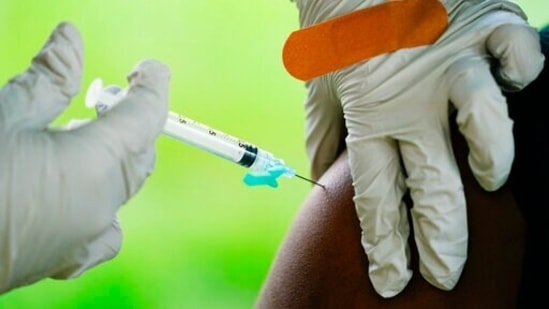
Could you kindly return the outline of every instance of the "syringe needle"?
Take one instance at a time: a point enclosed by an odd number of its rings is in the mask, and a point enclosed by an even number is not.
[[[297,174],[294,175],[299,178],[309,182],[315,185],[322,187],[324,190],[325,188],[325,186],[308,178],[301,176]]]

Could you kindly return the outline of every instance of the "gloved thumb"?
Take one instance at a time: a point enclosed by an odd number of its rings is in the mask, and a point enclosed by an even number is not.
[[[102,115],[98,120],[104,126],[109,127],[111,132],[116,132],[120,142],[125,144],[135,151],[141,151],[150,146],[163,129],[168,115],[168,97],[170,74],[169,68],[156,60],[149,59],[139,62],[128,76],[129,87],[126,96],[122,99],[120,103]]]
[[[33,59],[27,71],[13,78],[0,92],[0,108],[5,116],[2,120],[6,126],[14,126],[38,129],[44,129],[63,111],[80,89],[81,83],[83,60],[83,49],[81,37],[77,29],[71,24],[66,22],[60,24],[54,29],[49,38],[40,51]]]
[[[115,106],[111,109],[100,114],[98,119],[94,122],[108,130],[117,140],[117,142],[126,146],[134,152],[141,152],[152,145],[157,136],[161,133],[166,121],[168,113],[168,99],[170,72],[168,67],[156,60],[148,59],[140,62],[133,69],[128,76],[129,85],[126,96]]]
[[[154,145],[156,139],[162,131],[165,125],[168,113],[168,96],[170,72],[168,67],[155,60],[144,60],[136,65],[128,76],[129,86],[126,94],[118,104],[85,125],[65,132],[57,136],[69,154],[77,143],[90,150],[81,152],[82,157],[80,162],[88,162],[86,171],[93,167],[99,175],[107,171],[111,174],[108,178],[111,185],[105,186],[104,179],[89,180],[93,183],[92,187],[98,186],[97,190],[103,192],[102,197],[110,196],[107,201],[102,202],[117,208],[128,200],[141,186],[154,167],[155,158]]]

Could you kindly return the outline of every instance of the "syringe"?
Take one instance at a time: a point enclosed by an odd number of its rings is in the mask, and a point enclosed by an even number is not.
[[[163,133],[171,137],[206,151],[250,169],[243,180],[247,186],[268,185],[272,187],[278,187],[277,179],[281,176],[290,177],[297,177],[318,186],[325,188],[321,184],[298,174],[281,159],[276,157],[271,153],[252,144],[220,131],[216,130],[196,121],[173,112],[169,112],[168,118]],[[95,79],[90,85],[86,95],[85,102],[87,107],[94,107],[100,112],[107,110],[118,103],[126,95],[127,89],[114,85],[103,87],[102,79]]]

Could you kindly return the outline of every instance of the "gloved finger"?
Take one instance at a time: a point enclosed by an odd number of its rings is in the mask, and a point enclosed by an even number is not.
[[[470,150],[468,158],[468,162],[476,179],[485,190],[492,191],[496,190],[502,186],[508,178],[514,156],[513,121],[509,118],[506,100],[491,74],[487,63],[479,57],[471,57],[458,60],[446,71],[449,82],[449,99],[457,109],[457,115],[456,119],[460,132],[464,135]]]
[[[81,37],[77,29],[71,23],[60,23],[53,31],[48,40],[39,52],[33,59],[30,67],[23,73],[10,80],[8,84],[0,91],[0,103],[4,116],[3,122],[7,125],[16,125],[20,127],[42,129],[48,126],[66,107],[74,95],[78,93],[81,83],[83,59],[83,49]]]
[[[50,275],[51,278],[56,279],[61,279],[74,278],[80,276],[84,271],[113,258],[117,255],[121,247],[122,239],[122,230],[121,230],[118,218],[115,218],[110,226],[106,230],[102,232],[95,238],[86,243],[80,244],[68,254],[62,258],[61,263],[58,267],[55,267],[56,271],[55,273]]]
[[[536,78],[541,71],[544,65],[544,57],[541,51],[541,47],[538,32],[533,28],[526,25],[506,24],[496,28],[487,39],[486,44],[489,52],[497,59],[499,63],[496,67],[494,75],[502,87],[508,91],[517,91],[522,89]]]
[[[355,192],[354,201],[362,232],[362,244],[369,261],[369,276],[374,287],[379,294],[386,298],[394,296],[403,290],[412,276],[409,266],[410,253],[408,244],[409,226],[406,214],[407,210],[403,201],[403,197],[406,191],[405,178],[402,167],[397,142],[386,138],[367,138],[360,137],[348,139],[349,163]]]
[[[413,203],[411,210],[411,217],[414,229],[414,236],[420,258],[420,270],[424,278],[433,285],[444,290],[450,290],[455,286],[460,277],[467,258],[468,237],[465,195],[458,168],[453,154],[447,120],[441,123],[439,114],[432,114],[423,116],[421,123],[417,125],[415,130],[399,135],[402,158],[408,176],[406,181]]]
[[[114,257],[120,249],[122,239],[122,235],[117,218],[113,215],[108,218],[98,220],[95,209],[100,210],[105,205],[95,205],[96,201],[82,200],[79,204],[67,205],[65,199],[59,199],[62,209],[52,209],[48,207],[41,207],[30,209],[26,207],[15,214],[10,214],[10,228],[0,241],[3,250],[10,253],[2,258],[3,266],[0,270],[0,294],[18,287],[31,284],[46,277],[59,278],[57,279],[75,277],[85,270]],[[60,195],[54,186],[48,186],[52,195]],[[105,220],[106,224],[96,224]],[[56,188],[61,191],[67,188]],[[51,197],[43,196],[45,200]],[[23,203],[19,206],[27,206]]]
[[[346,132],[341,104],[339,99],[335,98],[333,94],[327,93],[326,88],[322,86],[320,80],[316,80],[308,84],[308,95],[305,103],[306,123],[306,148],[309,159],[311,163],[311,179],[318,180],[337,158],[340,152],[344,149]]]

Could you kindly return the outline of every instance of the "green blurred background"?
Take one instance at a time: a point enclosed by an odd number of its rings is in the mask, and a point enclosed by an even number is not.
[[[83,99],[86,88],[94,78],[101,77],[106,82],[126,86],[126,75],[138,61],[144,58],[155,58],[169,65],[172,71],[170,109],[217,129],[251,142],[283,159],[304,176],[309,173],[304,147],[302,100],[304,96],[304,86],[285,72],[280,59],[282,45],[288,34],[298,27],[296,7],[290,1],[260,0],[189,1],[177,0],[68,0],[62,1],[0,0],[0,81],[4,82],[24,70],[59,21],[71,21],[80,29],[85,45],[85,61],[82,91],[55,123],[62,124],[73,118],[91,118],[95,114],[84,107]],[[248,187],[241,182],[246,169],[166,137],[161,137],[157,142],[158,157],[156,169],[143,188],[120,212],[125,238],[121,252],[115,259],[87,272],[79,278],[67,281],[45,280],[0,296],[0,308],[251,308],[279,245],[309,189],[309,184],[296,179],[281,179],[279,188]],[[530,16],[532,25],[541,26],[549,21],[548,4],[540,0],[517,0]]]

